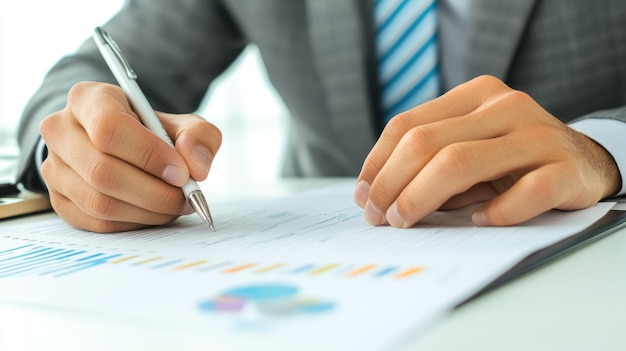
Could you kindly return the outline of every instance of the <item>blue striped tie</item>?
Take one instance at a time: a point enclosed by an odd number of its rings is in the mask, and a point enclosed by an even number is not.
[[[374,6],[374,17],[377,30],[377,39],[376,44],[379,61],[379,74],[384,122],[388,122],[392,117],[415,106],[438,96],[441,91],[438,70],[437,54],[436,15],[436,0],[376,0]]]

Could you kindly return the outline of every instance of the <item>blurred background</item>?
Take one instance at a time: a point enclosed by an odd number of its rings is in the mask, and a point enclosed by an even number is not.
[[[62,56],[71,53],[86,39],[90,37],[94,27],[107,21],[123,4],[123,0],[91,1],[69,0],[43,1],[39,0],[22,0],[18,1],[0,0],[0,81],[1,85],[0,102],[0,175],[3,179],[13,177],[10,166],[18,151],[15,140],[18,121],[22,110],[29,98],[37,88],[48,69]],[[197,112],[222,130],[223,136],[222,147],[212,166],[208,181],[219,183],[226,181],[271,181],[280,175],[281,152],[284,142],[284,132],[287,119],[287,109],[269,83],[256,48],[251,45],[239,58],[236,63],[211,86],[203,104]]]

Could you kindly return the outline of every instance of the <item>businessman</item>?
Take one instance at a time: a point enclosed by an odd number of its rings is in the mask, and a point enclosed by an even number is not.
[[[98,232],[119,231],[166,223],[189,212],[179,188],[189,178],[205,179],[222,140],[218,128],[193,114],[212,80],[225,70],[249,43],[257,44],[273,84],[292,114],[283,173],[287,176],[358,176],[354,197],[370,224],[410,227],[432,212],[484,201],[471,217],[476,225],[515,225],[553,208],[568,210],[585,208],[604,198],[625,193],[626,149],[620,139],[626,134],[626,3],[618,0],[438,0],[436,7],[437,79],[442,96],[395,111],[390,121],[381,82],[376,8],[383,1],[335,0],[195,0],[158,2],[137,0],[128,2],[104,27],[114,36],[140,78],[139,82],[176,145],[172,149],[143,127],[90,39],[74,54],[64,58],[51,70],[26,107],[18,135],[22,152],[19,178],[30,189],[48,192],[54,208],[70,225]]]

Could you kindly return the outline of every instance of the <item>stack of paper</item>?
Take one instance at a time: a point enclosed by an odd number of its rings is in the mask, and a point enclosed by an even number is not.
[[[117,234],[95,234],[73,229],[59,219],[15,226],[0,234],[0,300],[105,313],[115,317],[163,322],[172,328],[205,335],[207,339],[237,348],[255,345],[255,349],[332,349],[377,350],[391,348],[409,335],[416,336],[427,325],[478,291],[529,254],[584,229],[607,213],[613,204],[599,204],[587,210],[571,212],[553,211],[519,226],[503,228],[476,228],[471,223],[471,208],[433,214],[414,228],[372,227],[364,222],[361,211],[352,201],[353,182],[318,191],[309,192],[271,202],[225,203],[211,205],[218,232],[212,232],[195,216],[188,216],[168,226]]]

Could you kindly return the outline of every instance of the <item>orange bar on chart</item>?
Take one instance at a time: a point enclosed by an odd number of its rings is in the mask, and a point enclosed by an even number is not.
[[[348,273],[347,276],[351,277],[355,277],[362,274],[375,268],[377,266],[374,264],[370,264],[356,269]]]
[[[223,271],[223,273],[235,273],[246,269],[258,265],[255,263],[250,263],[248,264],[247,264],[231,268]]]
[[[399,279],[406,278],[413,275],[418,273],[424,270],[424,268],[422,267],[413,267],[398,273],[395,277],[395,278]]]

